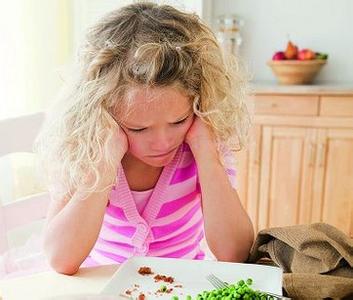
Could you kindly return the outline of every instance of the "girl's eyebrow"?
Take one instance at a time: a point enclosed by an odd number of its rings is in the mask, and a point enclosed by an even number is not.
[[[147,128],[148,126],[135,125],[129,124],[128,124],[121,122],[120,124],[128,128],[137,129]],[[182,120],[186,118],[194,112],[190,109],[180,117],[176,119],[178,120],[172,122],[170,123],[174,123]]]

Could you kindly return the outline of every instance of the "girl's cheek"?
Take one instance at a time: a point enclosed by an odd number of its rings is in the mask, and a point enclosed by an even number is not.
[[[188,132],[192,125],[194,120],[194,117],[191,117],[193,118],[189,118],[191,119],[187,121],[185,128],[185,134]]]
[[[134,137],[133,137],[129,135],[127,136],[130,149],[136,148],[135,147],[135,143],[136,145],[135,141]]]
[[[135,144],[133,137],[131,137],[131,135],[127,133],[126,134],[126,135],[129,147],[129,150],[134,147],[134,142]]]
[[[135,153],[140,151],[143,147],[144,143],[143,139],[139,138],[134,136],[128,135],[129,148],[130,152],[131,152]]]

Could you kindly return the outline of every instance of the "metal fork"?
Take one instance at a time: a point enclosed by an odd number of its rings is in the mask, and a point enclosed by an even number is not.
[[[206,278],[215,288],[219,289],[224,288],[228,286],[228,283],[227,283],[223,281],[213,274],[212,273],[208,275],[207,274]],[[281,299],[283,300],[288,299],[292,299],[281,295],[276,294],[262,291],[260,291],[258,292],[264,293],[268,296],[271,296],[275,298],[276,299]]]

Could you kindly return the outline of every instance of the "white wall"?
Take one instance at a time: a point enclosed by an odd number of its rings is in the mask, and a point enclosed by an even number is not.
[[[265,62],[270,59],[275,51],[284,50],[287,42],[287,36],[301,48],[310,48],[319,52],[324,52],[329,54],[328,64],[322,70],[316,81],[353,81],[353,1],[349,0],[220,0],[212,1],[213,23],[216,17],[222,14],[231,13],[238,15],[246,21],[242,30],[243,42],[241,52],[242,56],[248,64],[255,80],[275,80],[272,74]]]
[[[0,34],[1,38],[0,47],[0,119],[7,118],[38,111],[43,109],[44,102],[49,102],[53,97],[53,93],[61,86],[60,69],[62,64],[65,63],[71,51],[70,44],[70,34],[68,16],[68,0],[56,0],[44,1],[40,0],[18,1],[3,1],[0,12]]]

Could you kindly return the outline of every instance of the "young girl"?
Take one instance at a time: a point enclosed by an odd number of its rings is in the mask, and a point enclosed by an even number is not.
[[[231,61],[226,61],[211,31],[196,15],[181,12],[170,6],[139,2],[111,12],[89,31],[80,58],[81,63],[78,75],[63,103],[54,112],[38,144],[51,188],[52,199],[44,239],[44,248],[50,264],[58,273],[75,274],[81,265],[90,265],[120,263],[133,256],[150,256],[201,259],[205,256],[199,244],[204,236],[211,251],[218,260],[240,262],[246,259],[253,241],[253,231],[251,221],[240,203],[235,187],[234,154],[229,150],[243,145],[248,125],[248,116],[244,101],[244,82]]]

